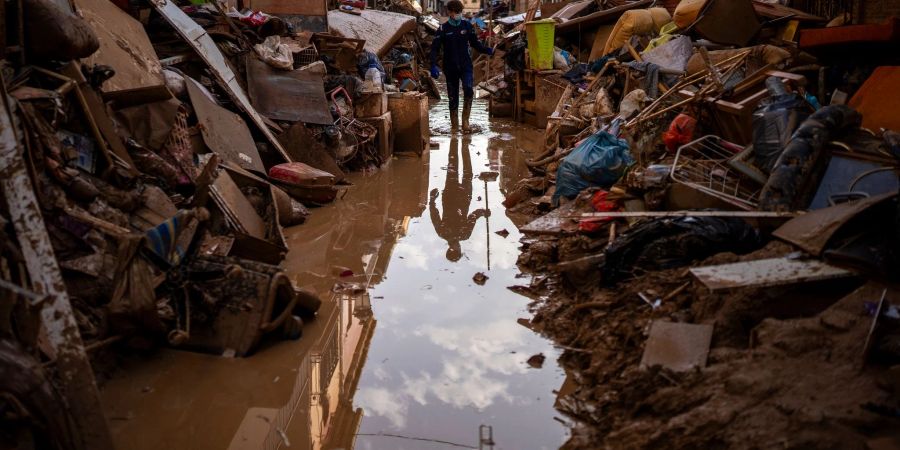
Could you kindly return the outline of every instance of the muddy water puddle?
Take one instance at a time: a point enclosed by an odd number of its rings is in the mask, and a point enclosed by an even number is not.
[[[479,448],[479,432],[493,432],[494,449],[557,449],[567,434],[552,406],[565,374],[555,365],[557,350],[516,321],[527,316],[527,300],[506,288],[529,280],[516,278],[519,232],[501,204],[505,194],[526,173],[522,148],[533,148],[541,136],[536,132],[499,120],[472,137],[440,135],[431,138],[440,145],[422,158],[395,158],[387,168],[369,174],[351,174],[352,189],[338,202],[315,210],[307,223],[286,231],[291,250],[284,265],[297,284],[315,290],[325,301],[316,320],[306,325],[302,340],[267,344],[250,358],[230,358],[169,350],[124,361],[122,370],[104,385],[103,396],[119,449],[241,449],[312,448],[406,449]],[[432,128],[446,129],[446,112],[437,107],[432,110]],[[476,102],[472,122],[488,123],[483,104]],[[547,357],[542,369],[531,368],[526,361],[539,352]],[[472,278],[479,271],[488,277],[482,286]]]

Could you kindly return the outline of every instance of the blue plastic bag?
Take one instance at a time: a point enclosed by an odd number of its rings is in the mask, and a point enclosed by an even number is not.
[[[592,186],[597,186],[608,189],[620,179],[634,162],[627,143],[624,139],[620,139],[605,131],[600,131],[583,141],[574,151],[564,158],[557,171],[556,184],[556,190],[553,197],[554,206],[558,205],[560,197],[574,198],[583,190]]]

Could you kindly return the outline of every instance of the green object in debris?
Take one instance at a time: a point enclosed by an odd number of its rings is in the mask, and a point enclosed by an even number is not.
[[[529,55],[529,68],[536,70],[548,70],[553,69],[554,49],[555,21],[551,19],[527,22],[525,25],[527,37],[527,44]]]

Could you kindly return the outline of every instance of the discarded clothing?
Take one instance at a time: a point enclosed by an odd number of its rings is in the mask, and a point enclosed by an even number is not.
[[[811,199],[819,180],[811,180],[816,164],[823,156],[823,150],[826,144],[845,132],[861,125],[862,117],[856,110],[844,105],[831,105],[821,109],[812,115],[799,127],[778,159],[760,195],[760,206],[762,210],[770,211],[783,210],[793,210],[806,207]]]
[[[604,284],[610,284],[635,275],[638,270],[648,271],[681,267],[721,252],[747,253],[761,248],[764,242],[758,231],[740,218],[692,217],[680,217],[678,218],[663,218],[640,223],[614,241],[605,251],[604,260],[600,263],[601,276]]]
[[[376,54],[368,50],[364,50],[358,57],[357,64],[357,69],[360,77],[364,78],[367,72],[370,68],[374,68],[380,72],[382,79],[385,79],[385,70],[381,62]]]
[[[797,127],[802,123],[814,112],[810,104],[795,93],[774,93],[768,98],[763,100],[753,115],[753,148],[756,167],[765,173],[769,173]]]
[[[585,81],[584,77],[588,74],[589,68],[588,64],[580,63],[573,66],[561,77],[576,85],[583,83]]]
[[[630,62],[625,64],[628,67],[645,73],[644,86],[644,90],[649,98],[657,98],[659,94],[658,84],[659,86],[659,72],[660,66],[649,62]]]

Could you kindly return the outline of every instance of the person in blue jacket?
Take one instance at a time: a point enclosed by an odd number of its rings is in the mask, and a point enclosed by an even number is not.
[[[493,49],[485,46],[478,40],[476,31],[470,22],[462,19],[461,15],[463,6],[459,0],[451,0],[446,5],[450,19],[440,27],[437,31],[431,47],[431,74],[434,79],[439,78],[438,55],[443,48],[443,68],[447,83],[452,130],[456,131],[459,127],[458,111],[459,99],[459,85],[462,81],[464,99],[462,127],[464,132],[470,132],[469,119],[474,92],[473,85],[473,67],[470,52],[470,46],[482,53],[493,55]]]

